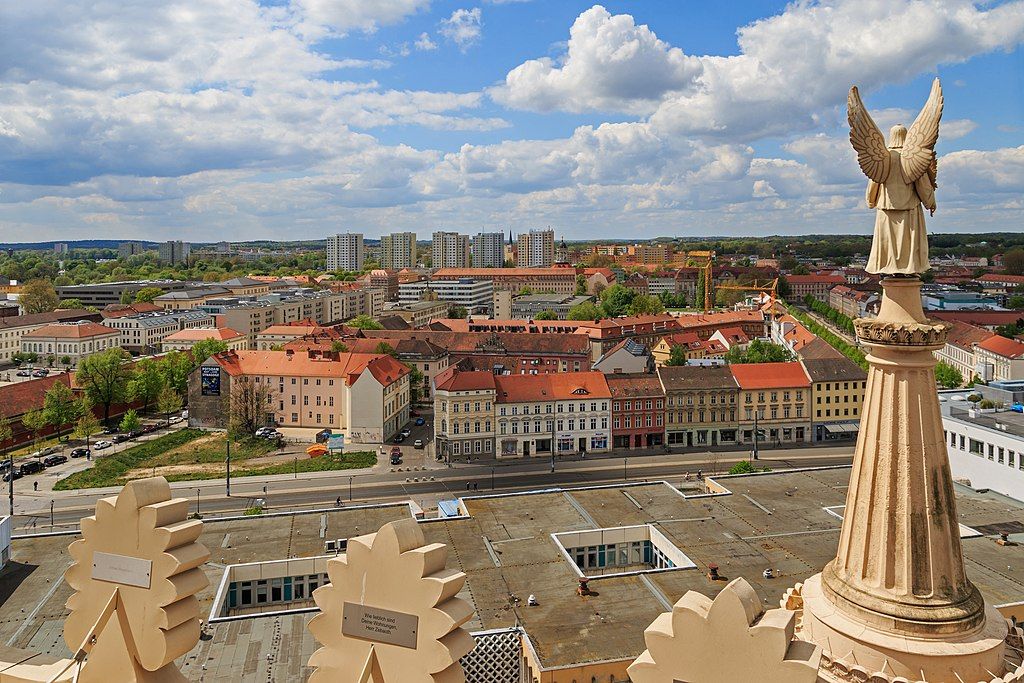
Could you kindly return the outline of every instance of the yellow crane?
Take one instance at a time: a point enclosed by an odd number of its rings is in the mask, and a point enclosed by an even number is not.
[[[752,292],[760,292],[769,295],[773,304],[777,299],[778,277],[769,282],[759,283],[756,279],[753,283],[745,285],[719,285],[718,289]]]

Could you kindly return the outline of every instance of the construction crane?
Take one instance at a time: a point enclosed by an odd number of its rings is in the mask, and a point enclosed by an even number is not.
[[[777,299],[778,277],[769,282],[759,283],[756,279],[753,283],[746,285],[719,285],[718,289],[723,290],[731,290],[751,292],[759,292],[769,295],[773,304]]]

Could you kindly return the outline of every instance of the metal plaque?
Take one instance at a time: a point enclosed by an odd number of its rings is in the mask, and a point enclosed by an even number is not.
[[[345,602],[343,609],[342,633],[347,636],[412,649],[417,648],[418,616],[359,604]]]
[[[99,552],[93,552],[92,579],[113,583],[147,589],[151,588],[152,561],[129,556]]]

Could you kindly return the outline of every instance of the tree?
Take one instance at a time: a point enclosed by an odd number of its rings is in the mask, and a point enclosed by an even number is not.
[[[418,403],[423,393],[424,376],[423,372],[418,369],[414,366],[406,363],[410,370],[410,402],[414,404]]]
[[[396,351],[394,347],[387,342],[381,341],[376,345],[374,349],[374,353],[388,355],[392,356],[396,356]]]
[[[269,383],[261,382],[256,382],[252,376],[243,375],[233,379],[229,405],[229,412],[228,429],[233,436],[250,435],[254,434],[257,429],[266,424],[267,413],[272,411],[271,405],[274,397],[274,391]]]
[[[163,388],[167,385],[167,381],[157,361],[150,358],[146,358],[141,360],[136,364],[128,384],[128,395],[131,401],[141,401],[143,405],[142,413],[147,412],[151,403],[156,400]]]
[[[451,319],[463,319],[468,317],[468,312],[466,308],[462,306],[454,305],[450,306],[447,312],[447,317]]]
[[[809,275],[810,271],[808,267],[804,264],[800,264],[792,269],[792,274],[797,275]]]
[[[659,314],[665,312],[665,306],[659,297],[639,294],[633,298],[628,308],[629,314],[634,316],[651,315]]]
[[[618,317],[626,314],[631,303],[639,295],[636,291],[618,284],[609,287],[602,292],[600,296],[602,308],[608,317]]]
[[[534,294],[533,290],[530,287],[524,286],[518,291],[518,296],[528,296]]]
[[[346,344],[339,340],[334,340],[331,345],[331,351],[334,353],[347,353],[350,349]]]
[[[1024,249],[1016,248],[1006,252],[1003,257],[1003,266],[1007,274],[1020,275],[1024,275]]]
[[[588,320],[598,320],[604,317],[600,308],[595,304],[591,302],[585,302],[572,307],[569,311],[566,319],[579,321]]]
[[[60,364],[64,366],[69,369],[72,363],[70,356],[66,355],[62,355],[59,360]]]
[[[48,312],[55,310],[60,302],[53,284],[49,280],[35,279],[25,283],[20,294],[19,301],[26,314],[32,314]]]
[[[382,324],[370,316],[365,314],[361,314],[353,318],[345,323],[347,326],[359,329],[379,330],[384,328]]]
[[[63,382],[57,381],[47,391],[44,398],[43,412],[47,424],[56,428],[58,441],[62,434],[63,427],[72,423],[78,418],[79,403],[75,399],[72,391],[68,385]]]
[[[582,274],[578,274],[576,278],[576,282],[575,295],[587,295],[587,278]]]
[[[74,430],[74,434],[77,438],[86,439],[86,447],[88,447],[90,438],[101,431],[102,427],[92,410],[92,406],[86,397],[80,403],[79,409],[80,415]]]
[[[675,345],[671,347],[669,357],[666,363],[667,366],[682,366],[687,364],[686,349],[681,345]]]
[[[541,312],[534,316],[534,320],[542,321],[545,320],[558,320],[557,314],[553,311],[548,309]]]
[[[784,362],[792,360],[791,354],[782,346],[755,338],[745,350],[738,345],[732,346],[725,355],[725,361],[730,364],[764,363],[775,362]]]
[[[1008,308],[1013,309],[1020,309],[1024,308],[1024,295],[1016,294],[1018,295],[1013,295],[1008,298]]]
[[[42,409],[36,409],[25,413],[22,417],[22,425],[32,433],[34,443],[38,440],[40,434],[48,425],[47,417]]]
[[[140,429],[141,425],[141,421],[137,413],[134,409],[130,409],[125,412],[119,424],[119,429],[121,432],[128,433],[134,432]]]
[[[198,365],[189,354],[178,351],[171,351],[163,356],[158,363],[165,380],[165,384],[177,391],[179,395],[185,395],[187,391],[188,379],[189,375]],[[195,346],[191,352],[195,354]]]
[[[161,288],[153,286],[148,286],[140,289],[134,294],[134,303],[152,303],[154,299],[164,293]]]
[[[181,410],[183,403],[181,396],[176,390],[169,385],[165,384],[157,398],[156,403],[158,411],[164,415],[169,424],[171,414]]]
[[[963,385],[964,380],[961,372],[949,363],[940,360],[935,367],[935,374],[936,382],[942,387],[948,389],[958,388]]]
[[[111,404],[125,402],[128,395],[128,385],[130,374],[125,362],[130,357],[122,349],[115,348],[84,358],[80,364],[75,379],[84,390],[86,395],[93,404],[103,406],[104,422],[108,424]]]
[[[228,350],[227,342],[212,338],[207,338],[197,342],[192,346],[191,353],[193,361],[195,367],[201,364],[211,356]]]
[[[76,298],[72,298],[70,299],[66,299],[60,300],[56,308],[60,310],[80,309],[84,308],[80,300]]]
[[[13,429],[10,423],[10,419],[4,414],[0,413],[0,445],[4,444],[13,438]]]

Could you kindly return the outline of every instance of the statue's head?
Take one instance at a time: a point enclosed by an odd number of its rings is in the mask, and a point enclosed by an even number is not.
[[[907,134],[907,128],[902,124],[895,124],[890,130],[888,147],[893,148],[902,148],[905,142]]]

